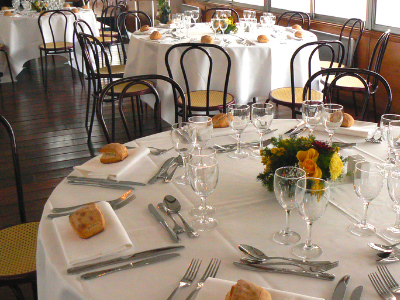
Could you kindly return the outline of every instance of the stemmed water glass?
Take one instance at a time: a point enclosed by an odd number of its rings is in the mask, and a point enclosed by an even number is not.
[[[189,30],[191,25],[191,21],[192,19],[191,15],[187,15],[185,14],[184,18],[183,16],[183,22],[182,20],[183,25],[186,30],[186,35],[185,33],[186,38],[189,38]],[[188,12],[184,12],[186,13]]]
[[[400,120],[394,120],[389,122],[389,124],[387,132],[387,140],[389,145],[391,149],[394,153],[396,158],[396,165],[400,166]]]
[[[354,173],[354,188],[355,192],[362,202],[364,207],[364,211],[362,219],[360,223],[356,223],[350,226],[349,230],[354,234],[358,236],[368,236],[373,234],[376,232],[376,228],[372,225],[367,223],[367,214],[369,203],[378,196],[380,192],[383,185],[385,172],[384,168],[381,164],[372,162],[365,161],[361,161],[356,163]]]
[[[189,123],[192,123],[195,128],[196,126],[196,141],[195,146],[199,149],[200,153],[206,146],[209,139],[211,139],[213,131],[213,126],[212,119],[211,117],[203,116],[194,116],[188,118]]]
[[[208,213],[206,208],[207,204],[207,198],[215,189],[217,185],[219,174],[218,162],[215,155],[209,155],[203,154],[195,155],[197,154],[192,154],[188,165],[190,182],[191,186],[195,192],[201,199],[202,212],[200,218],[194,221],[193,227],[200,231],[208,231],[216,227],[218,224],[217,220],[208,216]]]
[[[197,23],[197,21],[199,18],[199,11],[197,10],[193,10],[192,13],[192,17],[195,23]]]
[[[224,17],[220,17],[222,18],[219,20],[220,25],[220,29],[221,29],[223,35],[225,34],[225,30],[226,30],[229,24],[228,18]]]
[[[312,224],[323,215],[329,202],[330,191],[328,182],[322,179],[316,178],[307,178],[305,179],[300,179],[297,183],[295,194],[295,198],[296,206],[300,214],[307,224],[308,235],[305,243],[302,243],[293,248],[293,253],[297,256],[304,259],[313,259],[319,257],[323,251],[319,246],[312,243]]]
[[[316,126],[320,123],[322,114],[323,103],[322,101],[312,100],[304,100],[302,104],[302,117],[305,122],[306,122],[306,126],[310,131],[310,135],[312,135],[314,130]]]
[[[396,212],[396,221],[394,225],[390,227],[383,230],[382,233],[385,237],[391,240],[398,241],[400,240],[400,168],[396,166],[396,167],[393,166],[389,171],[387,179],[387,185],[389,194],[391,199],[394,203],[393,208]]]
[[[14,8],[15,12],[17,12],[20,6],[20,0],[12,0],[12,7]]]
[[[343,106],[338,104],[325,104],[323,105],[322,114],[322,118],[325,131],[327,131],[329,136],[328,145],[332,147],[332,139],[335,131],[341,126],[343,119]]]
[[[284,209],[286,213],[286,224],[285,229],[281,230],[273,235],[273,240],[280,244],[288,245],[296,243],[300,240],[300,235],[295,232],[290,230],[290,214],[292,210],[296,207],[295,198],[295,193],[297,182],[298,180],[306,178],[306,172],[302,169],[295,167],[281,167],[276,170],[274,176],[274,189],[275,195],[279,203]]]
[[[212,18],[211,21],[211,25],[214,32],[214,39],[216,39],[216,33],[220,27],[220,20],[216,18]]]
[[[268,103],[256,103],[251,106],[251,119],[252,123],[260,135],[259,149],[251,152],[251,155],[257,157],[261,157],[261,152],[263,148],[263,133],[267,132],[273,120],[274,116],[274,108],[272,104]]]
[[[189,182],[188,174],[187,161],[190,155],[193,150],[196,140],[196,128],[193,124],[184,122],[182,123],[177,123],[172,125],[171,130],[171,136],[173,145],[175,150],[179,153],[183,160],[184,174],[180,177],[175,177],[174,182],[178,184],[187,185],[191,182]]]
[[[232,104],[228,106],[227,113],[229,126],[236,132],[237,138],[237,148],[235,152],[228,155],[232,158],[240,159],[245,158],[249,155],[247,152],[242,151],[241,146],[241,142],[240,140],[241,134],[247,126],[250,120],[250,105]]]
[[[386,162],[388,164],[392,163],[391,156],[391,155],[393,152],[392,147],[391,147],[387,137],[388,133],[389,123],[392,121],[396,120],[400,120],[400,115],[394,114],[383,114],[381,117],[380,123],[380,127],[381,135],[382,139],[386,141],[388,144],[388,150]]]

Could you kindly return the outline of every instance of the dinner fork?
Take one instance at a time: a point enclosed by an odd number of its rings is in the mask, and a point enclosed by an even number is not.
[[[378,265],[377,267],[380,274],[383,280],[386,285],[392,292],[396,294],[400,294],[400,287],[399,285],[390,272],[387,267],[382,265]]]
[[[186,272],[180,281],[178,287],[174,289],[174,290],[171,294],[167,299],[167,300],[171,300],[177,291],[179,289],[183,287],[190,286],[195,278],[197,274],[202,261],[198,259],[193,258]]]
[[[368,276],[372,284],[379,295],[382,299],[389,300],[396,300],[396,298],[386,287],[378,276],[377,273],[370,273],[372,274],[368,274]]]
[[[186,299],[186,300],[190,300],[194,294],[198,291],[204,286],[204,282],[205,282],[207,278],[212,277],[210,278],[215,278],[216,275],[218,271],[221,262],[222,261],[214,258],[210,261],[210,262],[205,272],[200,280],[197,284],[197,286],[189,295]]]
[[[381,143],[383,139],[382,134],[382,130],[378,127],[377,127],[370,138],[368,138],[364,139],[368,142],[375,143]],[[376,139],[375,136],[379,133],[380,133],[380,137]]]

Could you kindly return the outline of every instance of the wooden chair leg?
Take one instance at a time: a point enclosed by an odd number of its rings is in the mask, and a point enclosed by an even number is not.
[[[137,108],[138,116],[138,120],[140,136],[143,136],[142,119],[143,116],[142,116],[140,108],[141,101],[140,96],[136,96]]]
[[[374,111],[374,120],[376,124],[378,122],[377,118],[377,114],[376,101],[375,94],[372,94],[373,103]]]
[[[18,286],[14,285],[15,286],[9,286],[10,288],[13,292],[17,299],[18,300],[25,300],[25,299],[21,290]]]
[[[88,135],[88,142],[91,141],[91,135],[93,130],[94,122],[94,117],[96,113],[97,101],[97,97],[95,94],[93,97],[93,101],[92,112],[90,124]]]
[[[73,81],[74,83],[75,77],[74,70],[72,64],[72,58],[71,51],[69,51],[70,65],[72,75]]]
[[[88,124],[89,114],[90,106],[91,90],[91,81],[89,78],[88,82],[87,103],[86,112],[85,123],[85,127],[88,128]]]
[[[35,282],[31,282],[31,284],[33,295],[34,300],[38,300],[37,284],[37,281],[33,281]]]
[[[4,53],[6,60],[9,71],[10,76],[12,81],[13,86],[15,85],[13,77],[11,68],[7,52],[4,50],[0,50],[0,51]]]
[[[357,105],[355,92],[352,92],[353,102],[355,113],[356,116],[358,116],[358,114]]]

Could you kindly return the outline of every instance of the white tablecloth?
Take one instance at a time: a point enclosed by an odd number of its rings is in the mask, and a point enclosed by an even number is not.
[[[369,281],[367,274],[376,271],[376,252],[367,246],[368,242],[386,242],[377,235],[369,237],[357,237],[349,232],[348,227],[362,215],[362,204],[356,196],[351,183],[335,184],[332,188],[332,198],[325,214],[313,226],[313,241],[324,249],[320,260],[339,260],[339,266],[329,271],[337,276],[334,282],[288,275],[253,272],[237,268],[232,264],[243,256],[237,247],[241,243],[255,246],[271,256],[284,256],[293,257],[292,246],[281,246],[272,241],[272,235],[285,226],[285,213],[277,202],[273,193],[267,191],[255,178],[263,169],[259,158],[249,157],[242,160],[233,160],[226,154],[218,154],[220,169],[219,181],[216,190],[209,196],[209,203],[216,206],[219,226],[211,232],[203,233],[196,239],[189,239],[185,234],[181,235],[183,250],[177,251],[182,256],[161,263],[121,272],[90,281],[80,280],[78,275],[66,275],[68,264],[61,250],[61,246],[56,234],[53,221],[45,217],[54,206],[67,206],[94,200],[107,200],[116,198],[122,191],[68,185],[65,180],[55,189],[45,206],[39,229],[37,257],[37,270],[39,298],[55,300],[62,299],[132,299],[149,300],[166,299],[179,282],[192,258],[198,258],[203,260],[197,279],[203,274],[211,258],[218,258],[222,260],[217,278],[234,281],[245,279],[265,287],[326,299],[330,299],[338,280],[346,274],[351,275],[349,291],[360,285],[364,286],[363,299],[380,299]],[[125,207],[115,211],[137,251],[141,251],[173,244],[164,230],[149,213],[147,206],[151,203],[156,206],[168,194],[175,196],[182,203],[182,214],[190,221],[194,220],[189,213],[190,209],[200,201],[190,186],[183,186],[159,181],[152,186],[138,187],[135,192],[138,198]],[[370,204],[368,220],[378,228],[378,232],[394,223],[396,217],[385,185],[379,196]],[[172,151],[161,156],[147,156],[135,165],[122,179],[147,182],[167,158],[176,154]],[[386,156],[386,145],[368,143],[362,138],[340,135],[333,137],[348,142],[357,142],[357,148],[341,150],[343,156],[359,154],[370,160],[380,160]],[[170,132],[166,132],[136,140],[137,145],[161,147],[171,147]],[[222,144],[234,142],[231,129],[214,130],[212,141]],[[306,224],[295,210],[292,214],[292,228],[301,234],[304,243],[306,235]],[[272,134],[278,136],[296,124],[297,120],[274,120],[271,127],[279,129]],[[250,124],[242,136],[244,141],[254,140],[258,136]],[[182,300],[192,291],[193,287],[181,289],[173,299]],[[393,264],[388,267],[399,281],[400,264]],[[317,139],[327,139],[326,133],[317,132]]]
[[[9,56],[12,72],[14,77],[22,71],[24,63],[32,59],[40,58],[39,45],[43,44],[38,24],[38,18],[39,14],[33,14],[36,15],[32,17],[19,15],[15,15],[11,17],[5,16],[0,16],[0,43],[7,45],[7,51]],[[76,14],[77,18],[85,20],[90,25],[96,36],[99,34],[94,13],[90,10],[82,10]],[[67,42],[73,42],[73,22],[74,18],[72,16],[68,16],[67,38]],[[57,22],[57,19],[62,20],[61,17],[54,17],[55,23],[56,24],[53,28],[56,36],[58,32],[62,32],[65,25],[64,22]],[[8,73],[7,66],[4,58],[1,53],[0,60],[0,72]],[[46,42],[51,42],[51,32],[49,31],[45,33]],[[62,36],[58,39],[63,40]]]
[[[272,89],[283,87],[290,87],[290,61],[293,53],[301,44],[318,40],[314,34],[307,31],[304,40],[287,39],[285,44],[281,44],[279,39],[271,37],[268,43],[263,44],[256,42],[257,34],[264,34],[260,28],[255,34],[243,33],[238,35],[247,38],[254,42],[256,46],[245,46],[236,42],[237,38],[233,35],[225,35],[225,38],[233,41],[225,49],[231,57],[232,65],[229,83],[228,92],[233,95],[237,103],[247,103],[257,96],[267,97]],[[165,65],[165,54],[172,43],[161,43],[150,41],[148,35],[132,35],[127,54],[128,58],[124,77],[147,74],[160,74],[169,76]],[[198,53],[187,58],[189,85],[192,90],[199,89],[206,89],[208,66],[208,59]],[[157,88],[160,93],[162,118],[170,123],[174,123],[174,105],[172,91],[168,84],[159,83]],[[209,51],[213,57],[213,75],[210,89],[217,89],[223,91],[226,69],[226,57],[222,54],[216,55],[216,51]],[[308,78],[307,69],[308,60],[310,52],[305,51],[299,54],[295,62],[295,85],[302,88]],[[177,51],[170,54],[170,63],[174,79],[185,89],[184,81],[179,62],[182,51]],[[198,24],[198,29],[190,29],[190,37],[198,43],[202,35],[208,34],[213,36],[212,30],[203,24]],[[313,72],[320,70],[318,55],[313,61]],[[142,97],[146,102],[153,103],[153,98]],[[217,39],[222,40],[222,34],[218,34]],[[162,32],[166,32],[166,29],[158,29]],[[181,42],[190,42],[189,38]],[[196,77],[198,80],[189,80]],[[286,33],[290,35],[291,31]]]

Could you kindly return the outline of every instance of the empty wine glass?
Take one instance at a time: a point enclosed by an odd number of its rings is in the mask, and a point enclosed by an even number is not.
[[[196,128],[196,142],[195,147],[199,148],[200,152],[205,148],[209,139],[211,139],[213,131],[213,126],[212,119],[211,117],[203,116],[196,116],[188,118],[188,121],[193,124]]]
[[[295,198],[296,206],[300,214],[307,224],[308,235],[305,243],[301,243],[293,248],[293,253],[297,256],[304,259],[313,259],[319,257],[323,251],[319,246],[312,243],[312,224],[323,215],[329,202],[330,192],[328,182],[322,179],[316,178],[307,178],[305,179],[300,179],[297,183],[295,194]]]
[[[184,27],[186,30],[186,38],[187,38],[191,37],[189,35],[189,31],[191,24],[191,20],[192,20],[191,16],[189,16],[185,15],[182,22],[183,22]]]
[[[216,227],[218,224],[217,220],[208,216],[206,208],[207,203],[207,198],[215,189],[217,185],[218,181],[219,173],[218,162],[215,156],[211,156],[203,154],[198,155],[192,154],[192,155],[189,161],[189,174],[190,182],[191,186],[195,192],[201,199],[202,213],[199,219],[195,220],[193,224],[192,223],[193,227],[200,231],[208,231]]]
[[[367,223],[367,214],[369,203],[378,196],[380,192],[383,185],[384,179],[384,168],[381,164],[372,162],[365,161],[361,161],[356,163],[354,173],[354,188],[355,192],[359,198],[363,202],[364,210],[363,216],[360,223],[356,223],[350,226],[350,231],[354,234],[360,236],[368,236],[373,234],[376,232],[376,228],[372,225]]]
[[[388,150],[386,162],[388,164],[392,163],[391,155],[393,152],[392,148],[389,142],[387,137],[388,133],[389,123],[392,121],[396,120],[400,120],[400,115],[394,114],[384,114],[381,116],[380,125],[381,135],[382,139],[388,143]]]
[[[256,103],[251,106],[251,117],[252,123],[260,135],[259,149],[255,150],[251,152],[252,156],[261,157],[261,152],[263,148],[263,135],[269,128],[273,120],[274,116],[274,108],[272,104],[268,103]]]
[[[280,244],[288,245],[296,243],[300,240],[300,235],[295,232],[290,230],[290,214],[292,210],[296,207],[295,198],[295,192],[298,179],[306,178],[306,172],[302,169],[295,167],[281,167],[276,170],[274,176],[274,189],[275,195],[280,205],[284,208],[286,215],[286,224],[285,229],[281,230],[273,235],[273,240]]]
[[[197,21],[199,18],[199,11],[197,10],[193,10],[192,13],[192,17],[195,23],[197,23]]]
[[[226,30],[229,24],[228,18],[221,18],[220,21],[220,28],[222,32],[223,36],[225,34],[225,30]]]
[[[396,165],[400,166],[400,120],[395,120],[390,122],[389,121],[389,125],[387,133],[387,139],[390,146],[395,155],[396,161]]]
[[[216,39],[216,33],[220,27],[220,20],[216,18],[212,18],[211,21],[211,25],[214,32],[214,39]]]
[[[343,119],[343,106],[338,104],[325,104],[323,105],[322,114],[323,124],[325,129],[328,133],[329,137],[328,144],[330,146],[332,146],[332,139],[335,131],[341,126]]]
[[[304,100],[302,104],[302,117],[305,122],[307,127],[310,131],[310,135],[312,135],[315,128],[320,122],[321,120],[323,103],[322,101],[312,100]]]
[[[240,140],[241,134],[247,126],[250,120],[250,105],[232,104],[228,106],[227,113],[229,126],[236,132],[237,138],[237,148],[235,152],[228,155],[232,158],[240,159],[245,158],[249,155],[247,152],[242,151],[241,146],[241,142]]]
[[[394,203],[393,208],[396,213],[396,221],[394,225],[390,227],[383,230],[382,234],[387,238],[394,241],[400,241],[400,168],[396,166],[397,167],[393,167],[389,170],[389,174],[387,178],[387,185],[389,194],[391,199]]]
[[[12,0],[12,7],[14,8],[15,12],[17,12],[20,6],[20,0]]]
[[[180,177],[175,177],[174,182],[178,184],[186,185],[190,184],[188,174],[187,161],[190,155],[193,150],[196,139],[196,128],[193,124],[184,122],[182,123],[177,123],[172,125],[171,130],[171,136],[173,145],[175,150],[179,153],[183,160],[184,174]]]

